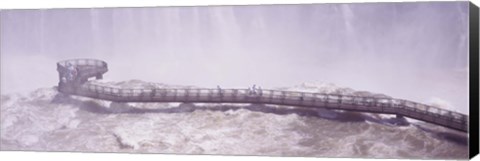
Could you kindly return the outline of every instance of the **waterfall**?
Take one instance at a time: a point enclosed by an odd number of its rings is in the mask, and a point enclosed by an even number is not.
[[[109,78],[116,80],[137,79],[148,81],[212,87],[219,85],[233,87],[243,87],[253,84],[260,84],[266,87],[287,86],[304,82],[330,82],[358,89],[384,93],[400,98],[423,102],[433,98],[447,100],[462,110],[467,110],[468,104],[467,66],[468,42],[467,2],[432,2],[430,3],[382,3],[239,6],[177,7],[117,8],[34,10],[12,10],[2,11],[2,56],[7,55],[10,59],[1,61],[15,61],[17,57],[20,64],[52,74],[51,64],[28,64],[19,58],[31,56],[47,57],[53,62],[63,59],[81,57],[92,57],[108,61],[112,66]],[[22,81],[7,91],[14,91],[31,78],[23,75],[5,75],[7,82]],[[53,79],[39,80],[39,84],[46,86],[54,85]],[[34,51],[32,45],[40,46],[41,52]],[[40,21],[34,21],[32,14],[39,15]],[[9,66],[1,66],[8,70],[19,70]],[[25,23],[16,23],[17,19],[26,19]],[[40,34],[25,34],[38,30]]]

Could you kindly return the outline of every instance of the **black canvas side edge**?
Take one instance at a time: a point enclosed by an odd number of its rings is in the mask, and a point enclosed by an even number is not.
[[[469,4],[469,79],[469,105],[470,103],[469,112],[469,155],[470,159],[477,155],[479,152],[479,98],[479,44],[479,10],[477,6],[471,2]]]

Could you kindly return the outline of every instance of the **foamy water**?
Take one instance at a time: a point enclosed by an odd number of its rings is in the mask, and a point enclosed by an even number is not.
[[[174,153],[179,154],[217,154],[242,155],[299,156],[334,157],[412,158],[435,158],[464,159],[468,158],[467,134],[416,121],[406,126],[395,126],[385,121],[394,116],[324,110],[313,110],[304,108],[280,106],[240,104],[201,104],[173,103],[115,103],[87,98],[60,94],[53,88],[43,88],[32,92],[28,95],[2,95],[1,100],[1,150],[108,152]],[[324,83],[305,83],[300,85],[279,89],[302,91],[351,94],[380,95],[367,92],[361,92]],[[103,81],[98,81],[94,83],[133,88],[152,87],[169,87],[169,85],[132,81],[115,83]]]

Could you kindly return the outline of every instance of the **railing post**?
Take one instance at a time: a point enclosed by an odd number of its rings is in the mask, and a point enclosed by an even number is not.
[[[176,101],[177,99],[177,89],[173,89],[173,100]]]
[[[325,94],[325,104],[327,107],[330,103],[330,99],[329,94]]]
[[[148,98],[152,101],[154,101],[154,97],[156,94],[156,90],[158,89],[155,88],[151,90],[153,91],[150,93],[150,98]]]
[[[233,93],[232,96],[233,96],[232,100],[238,100],[237,93],[238,93],[238,89],[233,89]]]
[[[269,100],[272,104],[273,102],[274,91],[270,90],[270,95]]]
[[[195,90],[197,91],[196,94],[196,100],[200,100],[200,93],[201,93],[200,89]]]
[[[315,106],[316,105],[316,101],[317,97],[316,94],[312,93],[314,94],[311,94],[312,98],[312,106]]]
[[[185,89],[185,94],[184,98],[185,96],[185,101],[189,101],[191,99],[189,97],[190,93],[190,89]]]
[[[381,111],[385,111],[385,105],[384,104],[379,102],[377,98],[376,100],[377,104],[377,106],[380,106],[381,110]]]
[[[208,97],[207,97],[209,102],[210,101],[211,101],[213,97],[212,96],[212,92],[213,94],[212,90],[208,89],[207,88],[208,93]]]
[[[338,95],[338,107],[342,107],[342,98],[343,96],[342,95]]]
[[[305,97],[304,99],[305,96],[303,92],[302,91],[300,99],[300,103],[301,105],[305,105],[304,101]]]
[[[223,98],[222,89],[216,89],[218,90],[218,94],[220,98],[220,101],[223,101]]]

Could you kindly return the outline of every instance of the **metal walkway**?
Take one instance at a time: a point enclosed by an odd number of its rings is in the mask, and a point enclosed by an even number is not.
[[[182,88],[177,89],[169,88],[141,89],[130,89],[110,87],[89,83],[88,79],[94,77],[97,79],[101,79],[104,73],[108,71],[107,63],[99,60],[89,59],[76,59],[63,61],[57,63],[57,70],[59,74],[60,81],[58,90],[63,93],[105,100],[117,102],[181,102],[216,103],[242,103],[269,104],[293,106],[297,106],[311,108],[325,108],[329,109],[376,113],[387,114],[394,114],[398,116],[403,116],[431,123],[464,132],[468,132],[468,116],[460,113],[402,99],[387,98],[365,97],[346,95],[300,92],[272,90],[263,89],[255,93],[246,89],[234,89]],[[67,63],[77,67],[78,73],[75,80],[66,83],[62,81],[62,77],[65,77],[67,73]]]

